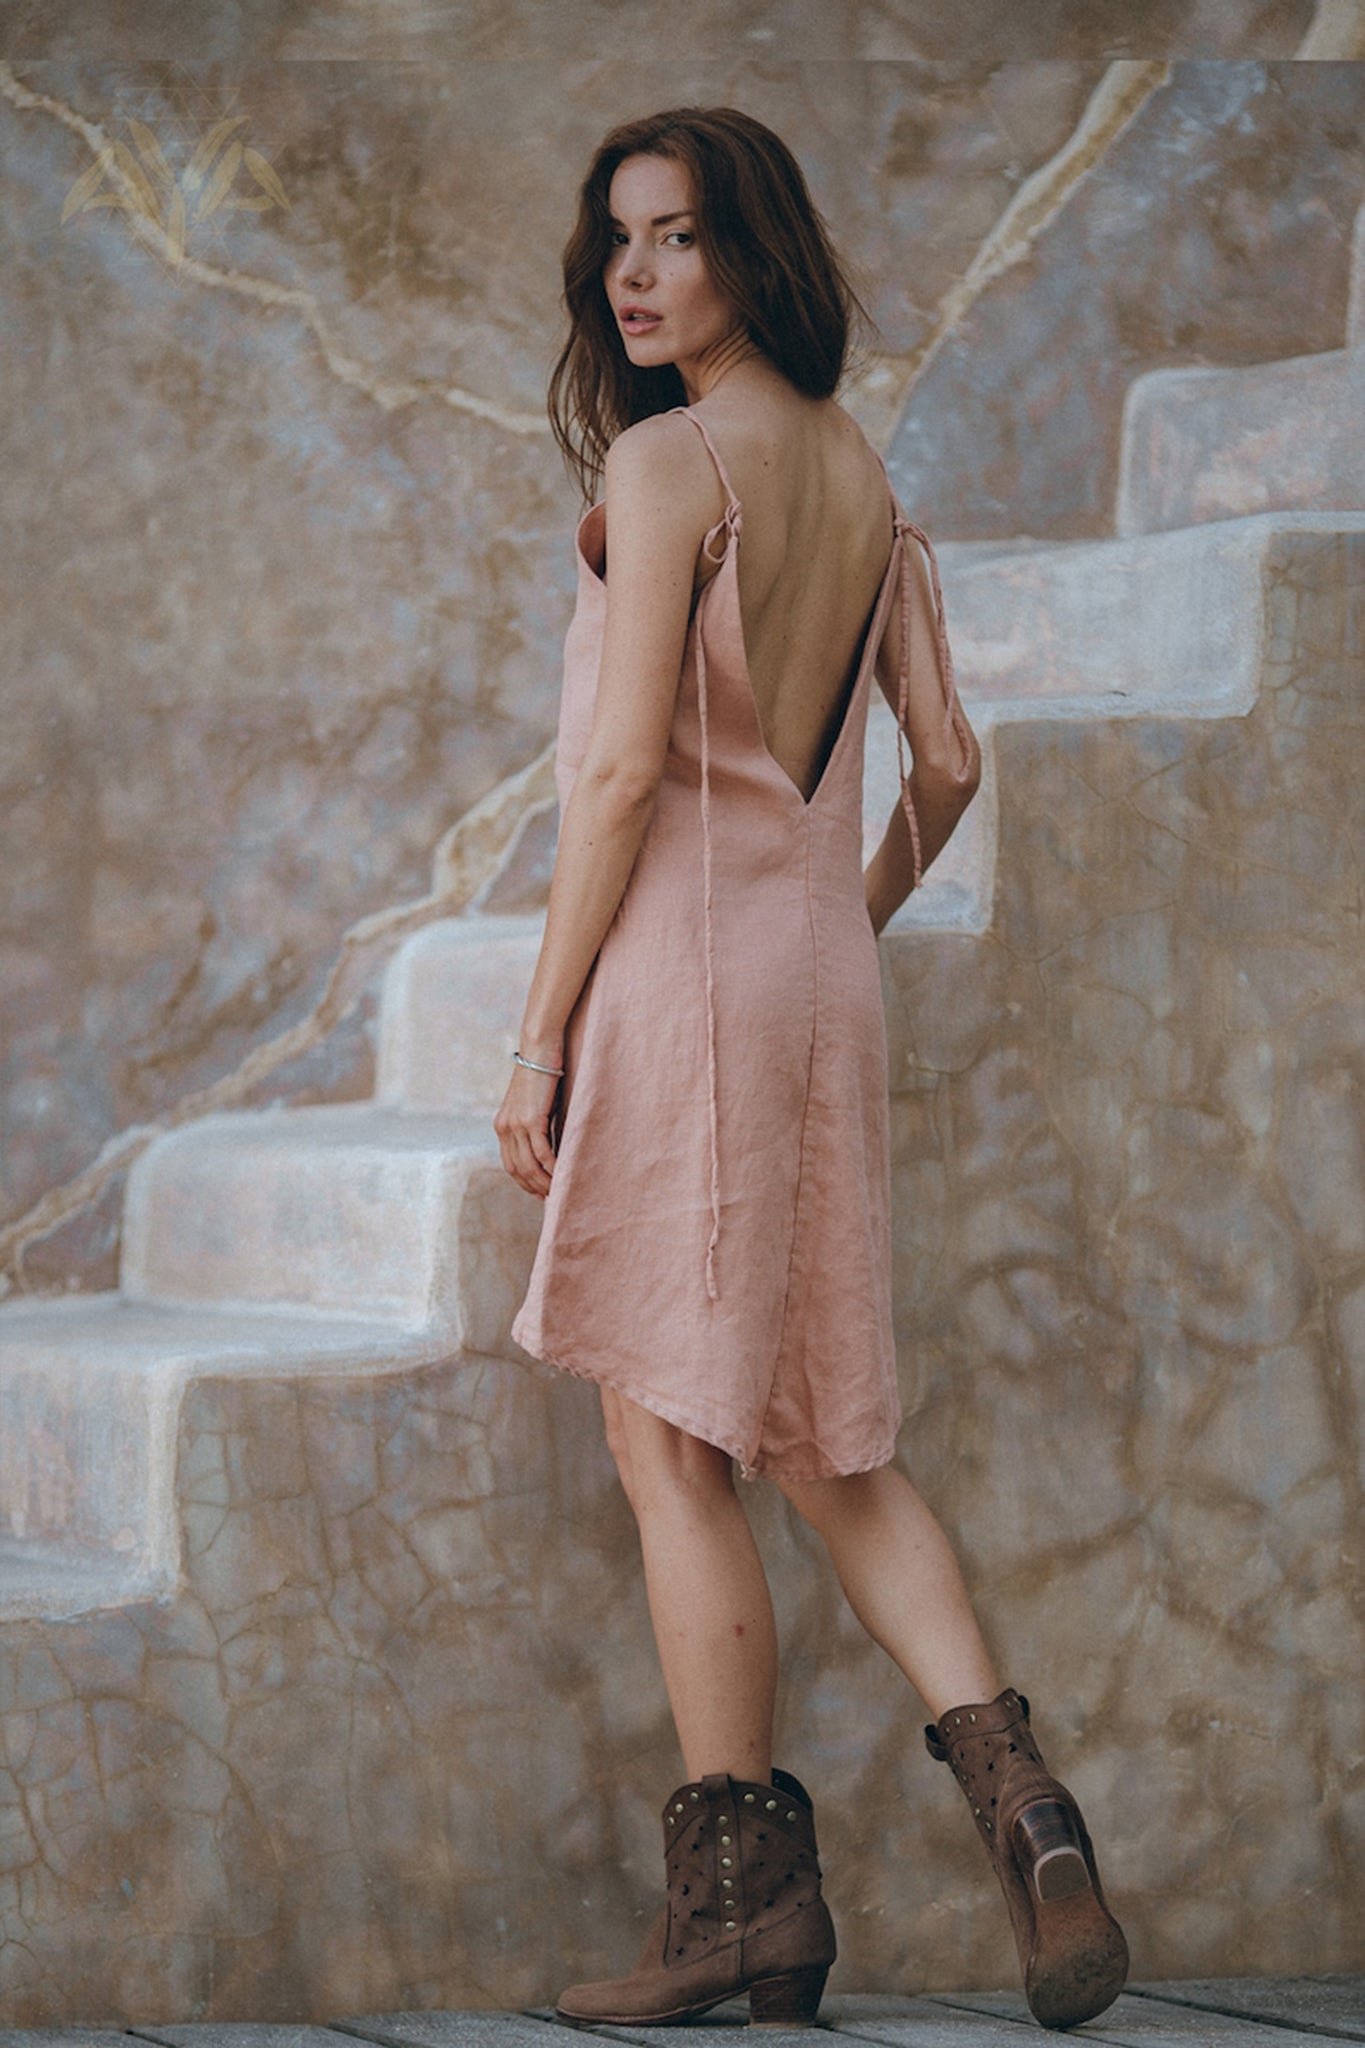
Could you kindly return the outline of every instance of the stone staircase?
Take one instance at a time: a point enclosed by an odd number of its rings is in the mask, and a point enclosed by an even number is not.
[[[210,1116],[162,1136],[138,1159],[127,1179],[118,1292],[0,1304],[0,1615],[64,1615],[170,1592],[179,1572],[174,1512],[176,1419],[185,1384],[197,1374],[294,1375],[357,1367],[380,1372],[466,1355],[519,1357],[506,1334],[533,1250],[540,1210],[502,1174],[491,1129],[541,932],[540,915],[470,915],[426,926],[395,953],[383,982],[374,1101]],[[1116,538],[1082,542],[946,543],[939,549],[955,663],[984,748],[983,788],[951,847],[888,928],[888,942],[921,930],[985,933],[991,921],[1000,820],[993,733],[1006,724],[1043,719],[1220,718],[1248,711],[1259,689],[1270,578],[1266,564],[1285,535],[1358,531],[1365,514],[1365,208],[1355,225],[1346,346],[1326,353],[1237,369],[1163,369],[1134,380],[1125,399]],[[894,719],[875,692],[867,731],[866,842],[870,853],[897,798]],[[497,877],[477,901],[498,900]]]
[[[428,1441],[431,1459],[452,1459],[447,1515],[478,1489],[459,1460],[563,1457],[518,1439],[527,1425],[514,1395],[486,1414],[489,1364],[516,1356],[507,1331],[525,1279],[542,1211],[502,1173],[491,1127],[540,933],[540,915],[469,915],[425,927],[392,956],[382,987],[376,1096],[368,1102],[212,1116],[169,1132],[141,1154],[128,1176],[117,1292],[0,1304],[0,1666],[28,1671],[55,1659],[71,1702],[103,1700],[110,1681],[103,1620],[179,1628],[191,1597],[222,1636],[236,1601],[232,1557],[250,1584],[303,1595],[312,1541],[270,1519],[268,1468],[292,1414],[315,1414],[320,1389],[385,1416],[386,1389],[457,1383],[464,1390],[450,1448]],[[1365,531],[1365,237],[1357,226],[1348,346],[1327,355],[1238,370],[1162,371],[1136,381],[1127,398],[1117,537],[1093,542],[945,544],[940,559],[957,672],[987,760],[982,792],[950,852],[887,931],[884,960],[953,933],[969,945],[991,932],[1001,849],[1019,840],[1021,791],[995,776],[1000,729],[1021,722],[1237,720],[1258,702],[1287,547]],[[877,700],[868,730],[867,837],[878,836],[897,794],[892,714]],[[433,1557],[463,1585],[485,1572],[473,1544],[445,1533]],[[903,1004],[888,1003],[892,1075],[904,1078],[916,1059]],[[255,1503],[249,1549],[223,1551],[245,1488]],[[430,1509],[401,1488],[387,1512],[396,1527]],[[498,1564],[507,1599],[530,1599],[513,1566]],[[563,1466],[548,1482],[556,1499],[571,1496],[575,1477]],[[343,1460],[325,1481],[339,1495],[349,1483]],[[366,1437],[355,1461],[382,1459]],[[217,1544],[213,1574],[196,1561]]]
[[[534,1247],[541,1209],[503,1174],[491,1126],[539,942],[540,916],[471,915],[433,923],[405,941],[390,962],[381,993],[376,1097],[372,1101],[209,1116],[161,1136],[133,1164],[126,1189],[118,1292],[0,1305],[0,1615],[66,1614],[171,1592],[178,1578],[175,1495],[176,1422],[185,1386],[194,1376],[400,1370],[456,1356],[517,1356],[507,1334]],[[1365,512],[1261,512],[1182,530],[1085,543],[944,545],[940,557],[955,656],[986,761],[982,789],[961,832],[923,888],[891,921],[887,943],[912,943],[916,931],[985,932],[990,927],[1000,826],[993,734],[1007,722],[1109,718],[1225,718],[1254,703],[1264,650],[1267,559],[1286,536],[1365,529]],[[869,718],[866,820],[869,851],[896,799],[894,720],[878,695]],[[893,1074],[904,1064],[889,1015]]]
[[[0,1615],[68,1614],[172,1593],[180,1576],[176,1429],[186,1384],[196,1376],[392,1372],[462,1356],[508,1353],[508,1330],[534,1246],[541,1210],[501,1171],[487,1098],[502,1067],[499,1010],[511,1016],[525,943],[524,922],[468,921],[430,929],[393,958],[381,1005],[379,1091],[374,1101],[210,1116],[165,1134],[134,1162],[126,1188],[118,1292],[6,1305],[0,1313],[0,1495],[5,1521]],[[507,960],[509,935],[515,958],[476,1000],[480,977]],[[438,975],[431,974],[432,934],[445,938]]]

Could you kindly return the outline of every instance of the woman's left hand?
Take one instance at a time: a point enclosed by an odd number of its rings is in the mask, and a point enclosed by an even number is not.
[[[543,1200],[548,1194],[556,1155],[549,1136],[549,1120],[559,1086],[559,1078],[516,1064],[494,1123],[504,1168],[520,1186]]]

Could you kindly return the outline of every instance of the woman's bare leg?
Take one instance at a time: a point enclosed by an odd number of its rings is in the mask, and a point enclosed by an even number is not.
[[[650,1611],[665,1682],[689,1779],[716,1772],[763,1783],[769,1779],[777,1662],[775,1621],[766,1578],[744,1508],[735,1492],[730,1455],[662,1420],[609,1387],[601,1390],[607,1438],[639,1527]]]
[[[939,1522],[909,1480],[890,1464],[870,1472],[809,1482],[779,1482],[783,1493],[824,1540],[852,1610],[873,1639],[887,1651],[919,1693],[933,1720],[960,1703],[993,1700],[1002,1689],[974,1613],[957,1559]]]

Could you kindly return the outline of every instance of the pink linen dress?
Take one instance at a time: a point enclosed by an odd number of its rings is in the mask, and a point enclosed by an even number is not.
[[[932,574],[945,719],[964,746],[933,549],[888,488],[892,545],[837,738],[809,802],[767,748],[749,678],[736,577],[742,510],[708,430],[688,407],[678,407],[704,435],[729,502],[702,545],[721,566],[694,601],[663,778],[627,887],[567,1025],[557,1116],[557,1155],[532,1272],[511,1335],[533,1357],[618,1391],[739,1460],[741,1472],[801,1480],[872,1469],[893,1457],[901,1413],[892,1325],[888,1073],[881,979],[862,873],[863,750],[869,688],[899,582],[903,617],[898,727],[903,799],[920,861],[904,761],[912,583],[907,533],[924,545]],[[606,613],[604,503],[585,512],[576,532],[578,599],[566,641],[555,778],[562,810],[589,740]]]

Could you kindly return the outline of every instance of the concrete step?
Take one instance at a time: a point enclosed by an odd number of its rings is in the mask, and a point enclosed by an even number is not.
[[[428,925],[403,942],[389,962],[381,989],[375,1102],[389,1108],[469,1117],[484,1131],[504,1094],[544,923],[542,912],[523,915],[469,915]]]
[[[1270,512],[1167,532],[1076,542],[945,543],[941,553],[946,615],[959,683],[974,720],[1145,716],[1152,712],[1202,717],[1246,710],[1255,697],[1264,642],[1262,609],[1266,556],[1284,532],[1359,530],[1365,523],[1363,511]]]
[[[1123,414],[1116,527],[1120,536],[1166,530],[1278,509],[1359,509],[1365,505],[1365,212],[1357,213],[1353,236],[1346,345],[1342,349],[1243,367],[1198,367],[1161,369],[1136,378],[1127,390]]]
[[[446,1344],[429,1334],[404,1334],[385,1321],[236,1306],[230,1309],[154,1305],[111,1292],[67,1298],[11,1301],[0,1308],[0,1406],[6,1423],[0,1447],[0,1613],[84,1611],[146,1597],[173,1583],[179,1561],[175,1505],[177,1424],[183,1388],[193,1375],[302,1376],[316,1371],[380,1372],[445,1356]]]
[[[1365,348],[1356,347],[1241,368],[1162,369],[1133,380],[1125,397],[1116,523],[1119,535],[1146,533],[1283,508],[1358,509],[1365,505]]]
[[[357,1317],[442,1337],[449,1348],[502,1352],[541,1221],[541,1205],[506,1176],[487,1117],[410,1113],[365,1102],[210,1116],[158,1138],[136,1162],[128,1178],[120,1276],[122,1292],[132,1301],[289,1305],[325,1316]]]
[[[127,1561],[114,1554],[73,1552],[59,1545],[45,1545],[31,1540],[0,1536],[0,1621],[44,1619],[56,1621],[127,1606],[159,1596],[168,1582],[141,1563]]]

